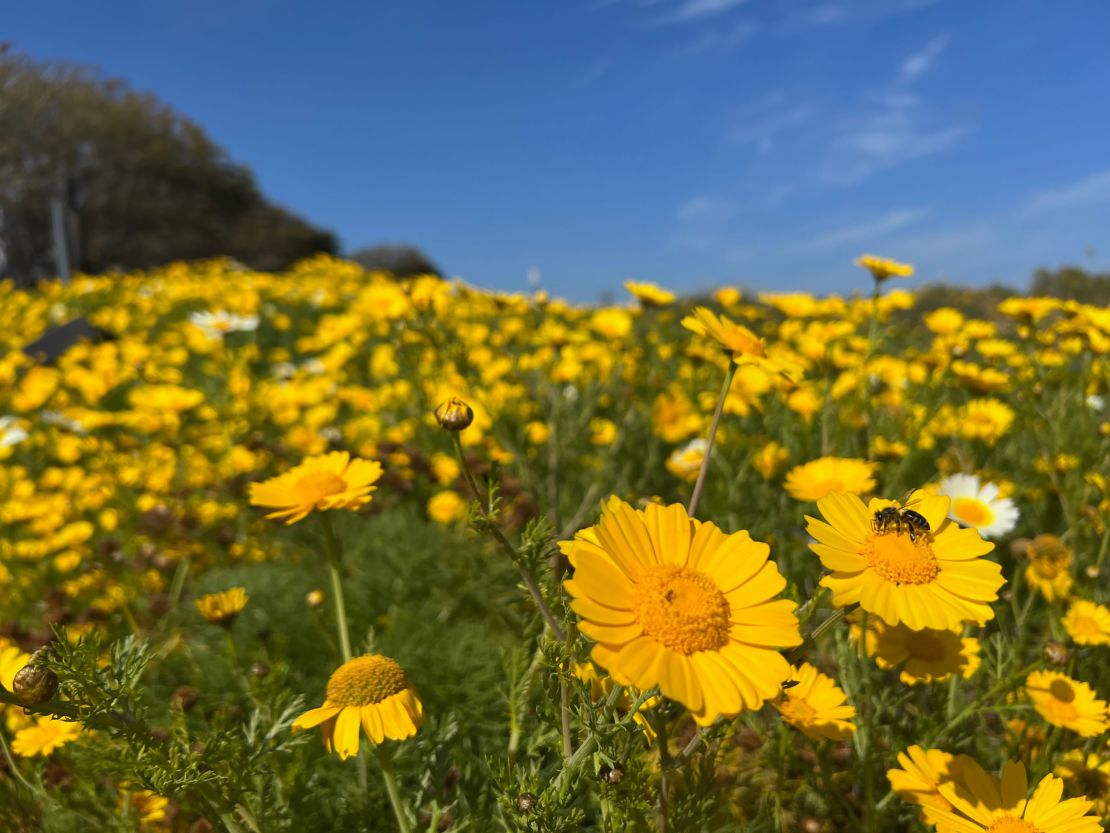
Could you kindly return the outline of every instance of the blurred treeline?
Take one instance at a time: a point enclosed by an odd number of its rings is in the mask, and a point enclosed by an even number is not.
[[[339,244],[332,233],[312,225],[263,196],[250,170],[231,161],[201,127],[154,98],[84,67],[35,61],[0,43],[0,260],[7,260],[2,272],[24,283],[58,274],[52,241],[52,222],[65,228],[72,270],[90,272],[150,267],[172,261],[227,255],[260,270],[281,270],[298,259],[319,252],[336,253]]]

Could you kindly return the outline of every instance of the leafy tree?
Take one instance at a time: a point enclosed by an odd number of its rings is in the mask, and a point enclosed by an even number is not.
[[[1104,306],[1110,304],[1110,273],[1095,274],[1073,266],[1065,266],[1055,270],[1041,268],[1035,272],[1031,283],[1030,294],[1036,296],[1046,296],[1074,300],[1088,304]]]
[[[0,44],[0,203],[8,273],[30,280],[55,273],[50,234],[50,199],[63,198],[69,211],[73,267],[91,272],[148,267],[175,260],[228,255],[258,269],[281,269],[300,257],[338,250],[335,237],[263,198],[249,169],[231,161],[200,126],[149,95],[83,67],[36,62]]]

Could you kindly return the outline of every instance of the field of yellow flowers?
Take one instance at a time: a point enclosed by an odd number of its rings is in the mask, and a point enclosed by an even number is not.
[[[0,831],[229,831],[658,831],[1099,833],[1110,818],[1110,409],[1110,309],[1015,295],[982,320],[950,307],[922,311],[896,281],[909,266],[864,256],[858,293],[849,298],[720,290],[698,302],[631,282],[627,304],[576,307],[543,295],[500,295],[428,276],[400,281],[339,260],[317,258],[276,276],[217,261],[0,291]],[[48,358],[25,349],[52,326],[83,316],[109,336]]]

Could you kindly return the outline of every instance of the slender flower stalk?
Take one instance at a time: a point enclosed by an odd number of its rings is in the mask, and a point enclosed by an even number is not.
[[[383,775],[383,780],[400,833],[411,833],[412,829],[407,816],[398,786],[391,755],[379,744],[375,749]],[[358,760],[362,761],[361,755]]]
[[[543,598],[541,591],[530,571],[521,559],[515,548],[498,526],[492,525],[490,530],[492,535],[505,550],[516,567],[526,588],[536,603],[547,626],[558,640],[566,641],[566,634]],[[484,499],[467,461],[457,432],[452,432],[451,435],[460,466],[471,489],[480,505],[484,503],[486,512],[492,512],[492,504]]]
[[[716,434],[725,402],[735,374],[736,363],[730,361],[725,376],[707,438],[707,443],[701,465],[687,509],[687,514],[694,518],[708,469]]]

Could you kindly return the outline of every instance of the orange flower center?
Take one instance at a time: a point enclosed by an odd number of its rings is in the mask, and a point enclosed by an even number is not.
[[[912,657],[927,662],[939,662],[945,658],[945,647],[941,639],[937,638],[934,634],[927,631],[913,631],[906,637],[906,649]]]
[[[335,473],[330,471],[312,471],[298,479],[295,486],[295,492],[302,503],[315,505],[329,496],[343,492],[346,488],[346,482]]]
[[[329,703],[342,706],[365,706],[375,704],[403,691],[408,687],[408,681],[402,668],[392,659],[379,655],[366,655],[348,660],[334,672],[327,685],[326,698]]]
[[[1027,821],[1018,818],[1011,815],[1008,815],[997,819],[986,829],[986,833],[1041,833],[1040,828]]]
[[[938,572],[937,560],[925,537],[919,534],[916,542],[911,540],[906,532],[872,534],[863,548],[863,554],[872,570],[885,580],[897,584],[928,584],[934,580]]]
[[[634,592],[633,607],[643,631],[663,645],[685,655],[719,649],[728,643],[730,607],[724,595],[714,581],[702,573],[673,565],[656,565],[641,575]]]
[[[973,498],[957,498],[953,503],[952,512],[965,524],[976,527],[987,525],[994,519],[990,510],[983,502]]]

